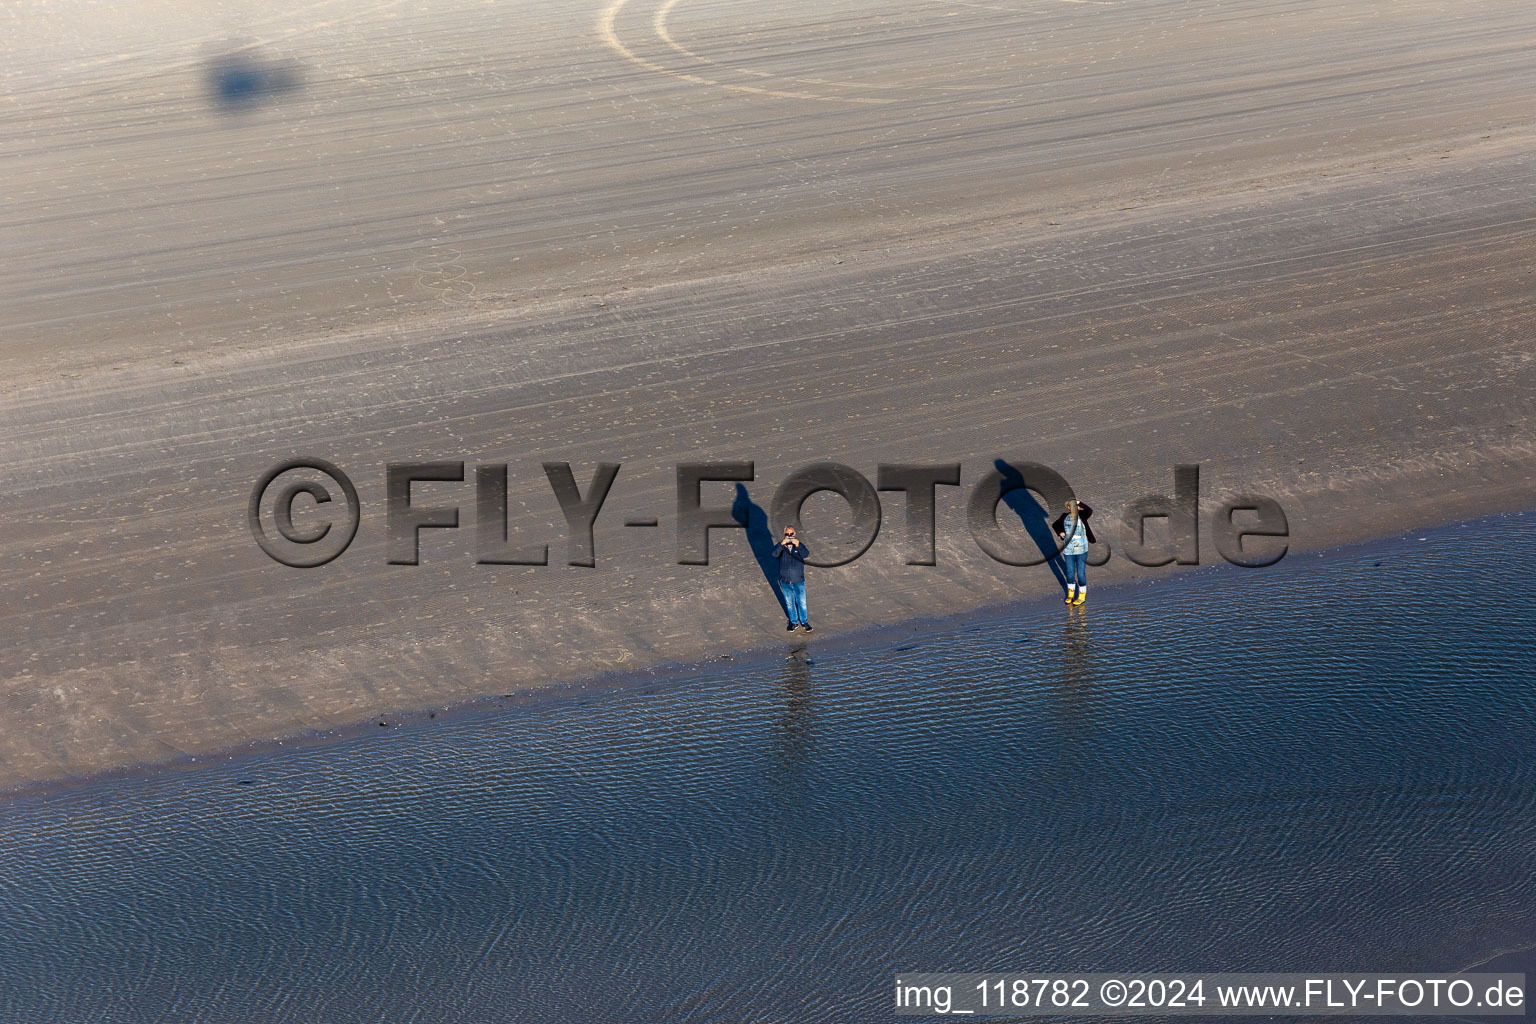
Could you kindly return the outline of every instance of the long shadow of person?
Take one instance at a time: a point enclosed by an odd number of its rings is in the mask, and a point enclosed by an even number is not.
[[[734,520],[745,528],[751,551],[782,613],[788,618],[788,608],[778,584],[778,562],[772,552],[775,542],[765,510],[752,501],[745,486],[738,482],[731,512]]]
[[[1021,471],[1000,457],[993,462],[1002,477],[1003,503],[1017,514],[1065,594],[1067,586],[1065,567],[1060,557],[1060,545],[1050,525],[1046,512],[1025,485],[1025,479]]]

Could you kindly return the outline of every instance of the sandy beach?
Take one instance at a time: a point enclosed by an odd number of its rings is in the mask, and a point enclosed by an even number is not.
[[[1297,552],[1536,504],[1535,209],[1533,11],[1505,2],[1312,4],[1304,1],[847,5],[649,4],[389,4],[272,9],[259,23],[142,25],[143,40],[60,30],[53,61],[25,33],[14,40],[0,140],[7,159],[0,292],[0,789],[221,749],[456,701],[777,643],[785,625],[743,531],[715,531],[709,567],[677,564],[676,466],[701,461],[754,461],[744,500],[727,483],[709,484],[705,504],[770,506],[778,482],[810,462],[844,462],[874,482],[879,464],[961,464],[963,487],[938,489],[935,566],[906,565],[903,497],[886,491],[879,539],[853,564],[811,571],[810,614],[822,636],[1050,592],[1051,572],[992,561],[969,535],[964,498],[1000,458],[1052,466],[1098,509],[1113,555],[1096,582],[1175,572],[1126,560],[1121,515],[1139,496],[1172,492],[1174,465],[1200,464],[1203,515],[1233,493],[1264,493],[1282,505]],[[459,506],[461,529],[423,532],[420,565],[388,563],[385,467],[415,460],[507,464],[517,536],[549,547],[549,566],[476,565],[474,482],[417,485],[418,503]],[[271,466],[298,455],[328,459],[355,481],[362,508],[356,542],[327,566],[292,569],[265,556],[246,522],[252,486]],[[262,57],[303,67],[303,87],[235,112],[208,100],[207,49],[237,35]],[[566,521],[540,465],[567,461],[584,489],[599,462],[622,466],[595,526],[595,567],[567,566]],[[840,544],[846,518],[825,494],[807,504],[806,540]],[[1207,531],[1200,562],[1220,560]]]

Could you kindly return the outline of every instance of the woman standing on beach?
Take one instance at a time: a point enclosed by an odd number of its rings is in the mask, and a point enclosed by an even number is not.
[[[1093,511],[1089,506],[1074,499],[1068,499],[1065,504],[1067,511],[1054,522],[1053,528],[1058,537],[1065,542],[1062,552],[1066,573],[1067,592],[1065,603],[1081,605],[1086,601],[1086,563],[1088,546],[1096,540],[1088,523]]]

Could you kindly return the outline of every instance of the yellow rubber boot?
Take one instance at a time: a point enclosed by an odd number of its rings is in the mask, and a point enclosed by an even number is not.
[[[1079,605],[1085,604],[1086,599],[1086,586],[1082,586],[1077,589],[1075,600],[1070,602]]]

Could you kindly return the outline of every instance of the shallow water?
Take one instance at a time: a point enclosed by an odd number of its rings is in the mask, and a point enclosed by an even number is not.
[[[888,990],[895,970],[1453,970],[1536,942],[1536,608],[1536,514],[1498,518],[1283,562],[1267,570],[1210,569],[1152,584],[1097,590],[1085,610],[1043,604],[823,654],[801,641],[784,661],[479,714],[201,769],[109,781],[0,804],[0,1019],[7,1021],[431,1022],[460,1021],[883,1021],[891,1018]]]

